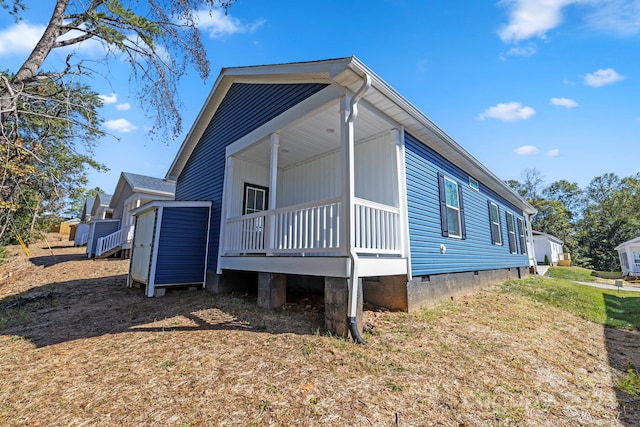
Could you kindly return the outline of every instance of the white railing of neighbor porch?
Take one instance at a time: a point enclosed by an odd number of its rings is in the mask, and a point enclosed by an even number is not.
[[[98,257],[111,250],[133,240],[134,231],[134,227],[132,224],[131,226],[121,229],[104,237],[100,237],[97,242],[95,256]]]
[[[341,248],[340,227],[340,198],[318,201],[241,216],[227,220],[226,226],[225,255],[254,253],[279,254],[338,254]],[[399,209],[361,199],[355,199],[355,244],[357,252],[371,254],[400,254]]]

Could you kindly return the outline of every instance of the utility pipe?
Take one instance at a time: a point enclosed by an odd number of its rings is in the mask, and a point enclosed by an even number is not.
[[[350,283],[348,319],[349,330],[353,340],[360,344],[367,345],[367,343],[359,333],[357,325],[357,312],[359,283],[358,270],[358,256],[356,252],[354,239],[355,235],[354,224],[355,211],[354,198],[355,187],[354,178],[355,171],[354,160],[355,149],[354,132],[354,122],[357,117],[358,111],[358,102],[365,94],[371,86],[371,77],[367,74],[365,74],[364,82],[351,99],[350,106],[350,111],[347,122],[349,161],[349,172],[347,178],[349,182],[347,221],[348,226],[347,241],[351,266],[350,273]]]

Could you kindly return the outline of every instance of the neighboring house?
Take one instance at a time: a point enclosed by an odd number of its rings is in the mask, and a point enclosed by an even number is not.
[[[101,193],[96,195],[89,214],[89,221],[94,220],[98,220],[111,219],[113,214],[113,210],[109,206],[111,201],[112,195]]]
[[[114,231],[114,224],[102,224],[98,226],[103,228],[102,232],[92,233],[95,248],[87,250],[89,254],[98,257],[105,257],[124,249],[126,255],[131,248],[131,243],[133,239],[134,225],[134,218],[130,212],[151,201],[164,200],[174,200],[175,184],[162,179],[126,172],[121,172],[117,185],[108,205],[108,209],[111,213],[110,219],[117,220],[117,226]]]
[[[96,198],[97,197],[93,196],[85,199],[83,209],[81,214],[80,219],[82,223],[88,223],[91,219],[91,212]]]
[[[545,256],[546,256],[550,264],[555,266],[562,259],[563,249],[563,241],[552,235],[533,230],[532,232],[536,261],[539,264],[545,264]]]
[[[529,218],[537,211],[358,59],[351,57],[333,60],[223,69],[167,174],[167,179],[176,181],[176,201],[138,212],[149,216],[148,233],[135,237],[131,264],[139,271],[152,271],[141,278],[129,277],[130,282],[143,282],[150,297],[166,285],[205,285],[210,291],[228,291],[240,286],[241,281],[226,280],[239,272],[253,272],[257,277],[259,306],[276,307],[285,303],[287,282],[320,280],[324,287],[326,327],[335,332],[359,337],[356,325],[363,299],[393,309],[412,310],[434,301],[509,278],[526,275],[535,266]],[[199,275],[181,259],[174,260],[165,254],[181,254],[183,244],[174,243],[168,234],[179,237],[183,233],[208,237],[193,268],[203,270]],[[211,203],[210,221],[165,221],[159,210],[174,210],[193,201]],[[145,242],[156,242],[151,252]],[[180,280],[181,273],[191,279]]]
[[[623,276],[640,277],[640,237],[638,237],[621,244],[614,249],[619,252],[618,253]]]

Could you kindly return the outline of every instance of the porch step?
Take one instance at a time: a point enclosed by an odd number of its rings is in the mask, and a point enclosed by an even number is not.
[[[119,245],[107,251],[102,254],[94,256],[96,257],[94,258],[106,258],[114,254],[122,249],[122,245]]]

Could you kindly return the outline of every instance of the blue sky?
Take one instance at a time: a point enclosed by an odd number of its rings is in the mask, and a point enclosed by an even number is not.
[[[640,172],[640,59],[640,0],[518,0],[450,2],[446,1],[372,0],[308,2],[294,1],[237,0],[227,13],[204,14],[200,23],[211,63],[211,77],[204,83],[193,70],[180,84],[184,133],[188,132],[221,68],[357,56],[500,178],[520,179],[525,168],[538,168],[547,184],[563,178],[585,187],[592,178],[612,171],[622,178]],[[130,94],[127,70],[122,64],[111,63],[107,80],[98,77],[90,82],[104,98],[105,129],[114,136],[104,138],[96,152],[96,158],[111,168],[109,173],[90,172],[90,187],[99,186],[111,194],[121,171],[163,178],[183,140],[151,141],[145,133],[153,120],[145,118],[136,99]],[[37,10],[29,10],[20,25],[0,13],[0,60],[4,68],[14,69],[24,60],[38,38],[54,4],[43,0]],[[98,45],[87,43],[78,53],[98,60],[102,53]],[[66,54],[52,55],[52,65]]]

